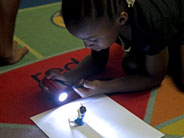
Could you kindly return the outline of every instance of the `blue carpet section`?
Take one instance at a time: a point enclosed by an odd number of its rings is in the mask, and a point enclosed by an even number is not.
[[[20,3],[19,9],[27,8],[41,5],[46,4],[53,3],[54,2],[58,2],[62,0],[21,0],[21,5]]]

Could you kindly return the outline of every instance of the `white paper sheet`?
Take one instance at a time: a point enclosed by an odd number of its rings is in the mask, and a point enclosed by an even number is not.
[[[103,138],[101,137],[110,138],[160,138],[164,136],[164,134],[160,132],[143,121],[131,113],[126,109],[114,101],[110,98],[106,96],[102,95],[103,96],[98,96],[79,100],[65,105],[48,111],[37,115],[31,118],[46,135],[50,138]],[[87,111],[84,118],[85,124],[82,126],[73,127],[69,125],[68,119],[73,117],[77,114],[77,110],[80,106],[81,102],[87,109]]]

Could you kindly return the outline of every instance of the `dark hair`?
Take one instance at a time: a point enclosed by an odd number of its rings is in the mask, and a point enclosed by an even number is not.
[[[86,107],[85,106],[81,106],[80,109],[80,111],[83,115],[86,111]]]
[[[95,18],[93,19],[107,16],[111,22],[113,18],[119,14],[119,4],[124,10],[127,8],[127,4],[125,0],[62,0],[62,9],[61,13],[63,17],[65,25],[67,26],[73,24],[81,24],[88,20],[88,19]]]

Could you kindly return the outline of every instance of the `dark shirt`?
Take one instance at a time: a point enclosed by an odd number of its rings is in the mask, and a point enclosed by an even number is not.
[[[130,18],[130,22],[132,34],[132,46],[148,55],[153,55],[157,54],[167,46],[172,45],[174,41],[178,41],[181,43],[179,44],[184,44],[184,0],[136,0],[134,5],[133,7],[129,9],[128,13]]]
[[[141,53],[148,55],[155,55],[162,51],[165,47],[170,46],[177,46],[172,44],[174,43],[172,42],[179,42],[180,45],[184,43],[184,0],[135,0],[134,6],[133,7],[128,9],[129,19],[130,24],[131,26],[132,40],[131,42],[124,40],[126,44],[131,45],[132,49],[136,50]],[[107,58],[109,53],[109,49],[105,49],[98,52],[92,50],[92,55],[96,61],[97,61],[101,64],[106,63],[108,58]]]

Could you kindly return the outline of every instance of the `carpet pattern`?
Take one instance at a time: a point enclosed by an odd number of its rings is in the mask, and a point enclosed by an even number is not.
[[[0,102],[1,100],[0,109],[0,133],[3,138],[7,138],[11,137],[15,138],[26,137],[46,137],[35,125],[29,118],[35,115],[55,107],[55,105],[47,98],[43,96],[43,94],[38,86],[38,81],[43,78],[44,74],[48,69],[57,70],[63,73],[75,67],[86,55],[90,54],[90,50],[83,48],[82,42],[72,37],[65,29],[62,21],[62,17],[58,15],[60,7],[60,1],[30,8],[20,9],[18,15],[16,25],[16,31],[14,39],[18,41],[20,47],[25,46],[29,47],[30,51],[28,55],[26,55],[22,61],[17,64],[0,68]],[[137,93],[123,94],[115,94],[109,95],[111,98],[149,124],[164,133],[166,138],[178,138],[184,136],[184,93],[178,90],[169,76],[166,76],[160,87],[152,90]],[[111,49],[110,60],[104,73],[96,75],[97,78],[107,78],[111,79],[123,76],[125,75],[121,67],[121,61],[123,54],[121,46],[114,44]]]

